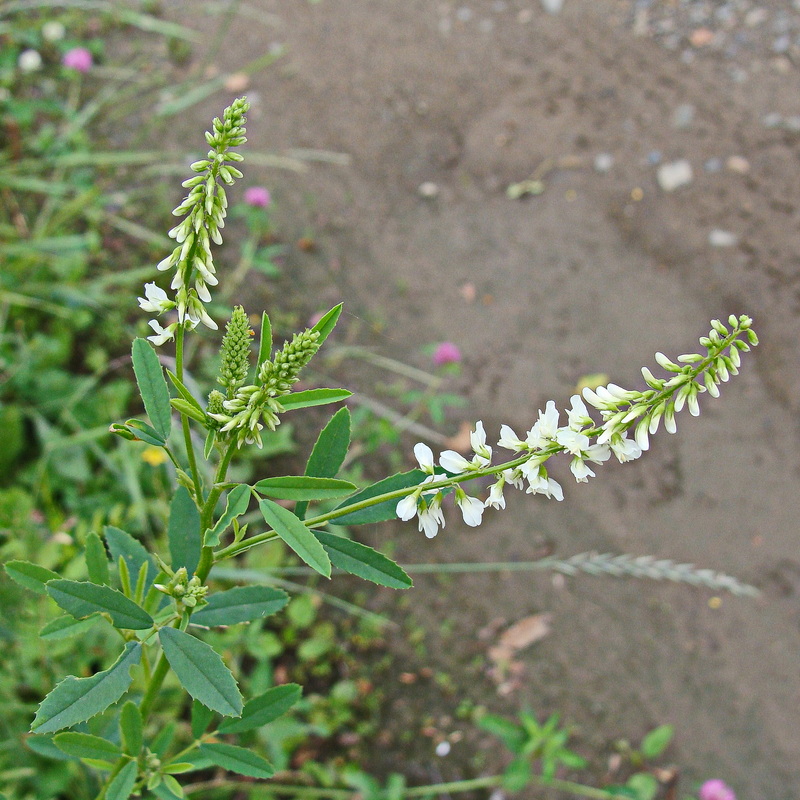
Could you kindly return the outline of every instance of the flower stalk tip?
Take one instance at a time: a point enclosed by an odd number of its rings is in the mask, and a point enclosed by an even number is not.
[[[561,415],[554,401],[548,401],[523,440],[508,424],[501,425],[497,447],[513,454],[511,460],[496,465],[492,463],[493,449],[488,445],[483,423],[478,421],[470,436],[471,458],[452,450],[442,451],[436,467],[433,451],[426,445],[418,442],[413,451],[426,479],[396,504],[397,517],[406,521],[419,516],[420,529],[431,538],[445,522],[440,506],[444,491],[454,488],[456,503],[467,525],[476,526],[481,523],[484,509],[505,509],[504,489],[507,485],[561,501],[564,496],[561,485],[549,476],[545,463],[554,455],[563,454],[569,456],[569,468],[577,483],[584,483],[596,475],[591,466],[604,463],[614,456],[621,464],[638,459],[650,446],[650,438],[662,425],[669,434],[677,431],[676,415],[686,407],[692,417],[700,413],[699,395],[719,396],[719,385],[738,373],[742,354],[758,343],[749,316],[727,318],[730,329],[718,320],[712,320],[709,335],[699,339],[707,353],[682,354],[675,362],[659,351],[655,356],[656,361],[671,377],[658,379],[646,366],[641,370],[647,389],[626,389],[613,383],[593,389],[584,388],[583,395],[572,395],[565,425],[561,425]],[[484,500],[468,495],[460,485],[465,481],[492,475],[497,477]],[[587,403],[600,416],[599,422],[590,415]]]

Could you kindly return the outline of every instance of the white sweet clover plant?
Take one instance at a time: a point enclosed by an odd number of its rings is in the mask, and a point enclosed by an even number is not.
[[[66,579],[35,564],[15,560],[4,565],[9,575],[27,588],[47,595],[66,613],[45,630],[76,632],[104,618],[118,630],[124,647],[105,669],[89,677],[66,677],[42,700],[31,727],[41,751],[54,748],[87,764],[98,788],[97,800],[127,800],[130,796],[183,797],[179,775],[214,766],[265,780],[275,771],[261,753],[232,744],[231,738],[269,723],[300,699],[300,686],[279,685],[246,702],[224,657],[196,635],[205,629],[257,621],[281,610],[289,599],[284,591],[262,584],[223,589],[208,579],[213,566],[266,542],[281,540],[309,567],[327,578],[335,568],[391,588],[409,588],[412,582],[404,570],[380,552],[335,533],[337,527],[417,517],[420,530],[432,538],[445,523],[443,497],[451,492],[467,526],[479,526],[486,508],[504,509],[507,486],[562,501],[563,489],[547,472],[548,459],[564,454],[578,483],[594,475],[593,466],[614,457],[623,462],[639,458],[660,426],[675,433],[675,416],[684,406],[697,415],[699,394],[719,395],[719,384],[738,372],[740,355],[758,342],[747,316],[713,322],[709,335],[700,340],[705,352],[682,355],[674,362],[657,353],[656,360],[670,377],[658,378],[644,368],[645,390],[625,390],[613,384],[575,395],[563,416],[551,400],[522,439],[506,424],[493,448],[480,421],[472,433],[470,458],[448,449],[437,458],[423,442],[413,448],[419,468],[389,477],[359,491],[353,483],[338,477],[350,443],[350,414],[340,407],[321,431],[302,475],[270,477],[248,485],[229,480],[228,469],[237,452],[275,429],[284,413],[347,399],[347,390],[322,388],[293,391],[299,375],[334,328],[342,308],[337,306],[274,352],[269,318],[263,314],[255,364],[251,364],[254,332],[244,308],[234,308],[221,343],[218,385],[204,400],[195,396],[185,383],[184,340],[200,323],[213,330],[218,327],[205,307],[218,283],[210,244],[220,244],[227,204],[225,188],[241,176],[237,147],[245,143],[246,100],[240,98],[213,122],[207,157],[191,165],[195,174],[182,185],[190,191],[173,213],[184,219],[169,232],[177,245],[157,269],[173,273],[168,290],[148,282],[138,305],[158,317],[149,322],[153,335],[133,342],[133,367],[149,422],[134,418],[110,427],[115,434],[162,448],[174,466],[177,484],[164,525],[170,552],[149,551],[129,533],[110,526],[85,538],[85,575]],[[666,561],[594,554],[548,563],[552,569],[677,580],[744,593],[747,589],[730,577]],[[191,731],[173,741],[162,736],[181,709],[165,701],[162,684],[171,672],[192,699]],[[466,492],[465,483],[489,475],[494,479],[484,499]],[[175,347],[175,370],[165,372],[154,347]],[[182,448],[174,448],[172,434],[176,416],[182,433]],[[192,428],[205,434],[205,447],[197,453]],[[240,524],[253,505],[260,523]],[[495,450],[507,450],[511,456],[498,462]]]

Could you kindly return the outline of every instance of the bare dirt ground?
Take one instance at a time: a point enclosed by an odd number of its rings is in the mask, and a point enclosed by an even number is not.
[[[227,72],[279,44],[286,54],[250,82],[250,139],[253,150],[315,149],[350,154],[350,164],[315,164],[303,174],[250,167],[246,183],[269,185],[275,196],[279,227],[291,240],[313,231],[316,253],[291,252],[284,271],[312,309],[345,298],[352,322],[380,323],[379,352],[427,367],[419,346],[449,339],[462,348],[466,364],[457,388],[470,398],[462,420],[482,419],[495,439],[501,422],[526,431],[548,398],[563,407],[581,375],[601,371],[622,385],[640,386],[639,368],[659,349],[674,354],[693,350],[712,317],[751,313],[762,341],[718,401],[706,397],[700,418],[681,418],[677,436],[658,435],[646,457],[632,465],[605,465],[588,485],[576,486],[562,468],[565,503],[519,496],[473,531],[450,514],[447,528],[430,543],[411,526],[398,529],[399,553],[405,561],[530,560],[546,541],[561,556],[591,550],[652,554],[724,570],[762,588],[761,599],[738,599],[682,586],[514,573],[462,577],[447,587],[420,577],[412,603],[442,649],[440,663],[458,666],[483,651],[477,633],[499,617],[511,621],[542,610],[552,615],[552,633],[522,655],[521,685],[508,696],[476,698],[506,711],[527,704],[541,715],[556,710],[579,725],[581,740],[603,752],[616,737],[635,738],[660,722],[677,727],[670,758],[681,770],[684,793],[707,777],[723,777],[743,799],[792,798],[800,792],[800,561],[798,554],[798,466],[800,243],[800,10],[787,0],[713,2],[566,0],[559,14],[547,14],[539,1],[249,0],[227,32],[218,67]],[[443,760],[427,739],[413,752],[417,769],[433,773],[468,757],[458,742]],[[691,164],[691,182],[666,192],[656,179],[659,166],[683,158]],[[174,17],[214,30],[219,21],[192,3],[165,4]],[[507,185],[533,177],[542,179],[542,193],[514,201],[506,196]],[[411,685],[402,700],[423,718],[430,710]],[[221,106],[218,97],[196,112],[193,130]],[[452,618],[450,638],[438,640],[437,623]],[[436,196],[423,197],[418,187],[434,182]]]

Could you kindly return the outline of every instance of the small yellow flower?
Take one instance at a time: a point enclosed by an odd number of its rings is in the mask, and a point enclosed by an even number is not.
[[[167,461],[167,457],[163,449],[155,446],[147,446],[142,452],[141,459],[151,466],[156,467],[166,462]]]

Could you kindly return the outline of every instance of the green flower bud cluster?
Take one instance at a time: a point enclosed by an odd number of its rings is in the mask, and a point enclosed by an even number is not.
[[[320,335],[318,331],[308,329],[294,335],[292,340],[284,345],[281,351],[276,354],[274,361],[265,361],[261,366],[258,376],[259,383],[267,389],[271,397],[287,393],[298,379],[298,373],[310,360],[319,348],[318,340]]]
[[[207,593],[208,589],[196,575],[189,579],[186,568],[181,566],[166,585],[157,584],[156,588],[163,593],[173,598],[180,604],[187,608],[194,608],[202,601]]]
[[[234,397],[223,402],[225,413],[207,412],[210,418],[221,423],[220,433],[235,431],[239,446],[248,443],[255,443],[260,447],[262,443],[260,433],[264,426],[274,431],[280,421],[278,415],[285,410],[277,398],[290,392],[293,384],[297,382],[299,372],[310,360],[319,348],[319,332],[311,329],[296,334],[277,354],[273,361],[264,361],[259,369],[255,384],[241,387],[236,392]]]
[[[218,390],[214,389],[209,394],[206,412],[210,426],[217,430],[222,427],[222,422],[219,421],[219,417],[225,415],[225,410],[223,404],[226,398],[224,394]]]
[[[221,359],[220,374],[216,381],[227,390],[227,399],[232,399],[237,391],[245,382],[250,366],[250,354],[251,340],[254,335],[247,316],[242,306],[236,306],[226,327],[226,332],[221,345]]]
[[[201,322],[209,328],[217,329],[217,325],[205,310],[204,303],[210,302],[211,296],[208,287],[218,285],[210,244],[222,244],[221,230],[224,226],[228,202],[224,187],[219,182],[230,185],[243,175],[237,168],[227,163],[244,161],[242,155],[229,149],[245,143],[245,113],[249,107],[247,100],[241,97],[225,110],[221,119],[216,117],[213,122],[213,132],[205,132],[206,140],[211,147],[206,158],[193,163],[190,168],[197,174],[183,182],[182,186],[190,190],[187,196],[173,211],[173,215],[186,217],[167,234],[178,243],[172,252],[156,266],[159,271],[176,269],[170,288],[175,291],[175,302],[167,302],[166,297],[157,297],[152,288],[146,299],[140,299],[140,305],[148,311],[158,306],[160,312],[177,306],[178,322],[164,328],[154,319],[149,324],[156,333],[149,338],[157,346],[173,338],[179,324],[191,329]]]

